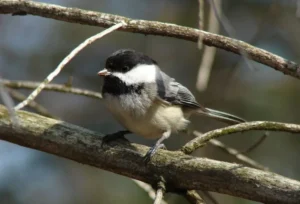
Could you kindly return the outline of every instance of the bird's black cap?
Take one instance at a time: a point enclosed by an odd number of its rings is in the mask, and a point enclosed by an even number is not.
[[[148,56],[140,52],[130,49],[121,49],[115,52],[107,58],[105,68],[112,72],[120,72],[124,73],[131,70],[131,69],[139,64],[140,65],[146,64],[147,65],[157,64],[157,62]]]

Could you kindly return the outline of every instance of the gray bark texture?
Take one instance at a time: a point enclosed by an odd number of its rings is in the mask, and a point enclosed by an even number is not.
[[[166,183],[166,191],[177,192],[196,189],[222,193],[244,198],[265,203],[300,203],[300,182],[283,177],[274,173],[258,170],[241,165],[190,156],[178,151],[159,150],[147,166],[143,161],[143,157],[147,151],[148,147],[136,144],[131,144],[121,140],[102,145],[101,134],[61,121],[48,118],[39,115],[24,111],[17,111],[18,125],[12,125],[7,109],[0,105],[0,139],[24,146],[53,154],[102,169],[149,183],[155,185],[163,178]]]

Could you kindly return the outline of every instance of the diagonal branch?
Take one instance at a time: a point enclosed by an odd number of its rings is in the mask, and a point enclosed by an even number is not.
[[[129,144],[115,141],[101,148],[101,134],[61,121],[48,118],[24,111],[16,111],[20,122],[20,127],[15,127],[11,125],[10,118],[6,108],[2,106],[0,108],[0,139],[24,146],[53,154],[116,173],[136,179],[155,185],[162,176],[165,180],[168,191],[176,191],[198,189],[223,193],[265,203],[300,203],[300,182],[286,178],[277,174],[254,169],[235,164],[190,156],[178,151],[160,150],[146,167],[143,161],[143,157],[149,148],[144,146],[135,144]]]
[[[45,87],[48,84],[62,71],[66,64],[68,64],[70,61],[72,59],[83,49],[88,45],[108,34],[116,30],[124,25],[127,25],[123,22],[117,23],[119,24],[114,25],[107,29],[97,34],[90,37],[83,42],[70,52],[59,64],[54,71],[49,74],[46,78],[27,98],[18,104],[15,108],[17,110],[21,109],[27,105],[37,97],[38,95]]]
[[[300,66],[294,62],[285,59],[279,56],[262,49],[253,46],[242,41],[203,31],[183,26],[179,26],[174,24],[151,21],[132,19],[121,16],[98,12],[91,11],[75,8],[64,7],[52,4],[29,1],[1,0],[0,3],[0,14],[29,14],[73,23],[77,23],[102,27],[109,27],[121,22],[124,21],[127,25],[122,27],[120,30],[137,33],[166,36],[173,37],[190,41],[197,42],[200,34],[204,44],[226,50],[238,54],[242,51],[251,59],[271,67],[286,74],[300,79]]]
[[[32,101],[27,105],[30,107],[35,110],[38,114],[51,118],[58,119],[60,119],[50,113],[46,108],[39,104],[34,101]],[[11,97],[16,100],[18,101],[22,101],[26,99],[26,96],[24,95],[20,92],[13,89],[8,89],[8,91]]]
[[[226,153],[227,153],[231,156],[236,157],[234,158],[241,162],[247,165],[248,166],[258,169],[264,170],[265,171],[269,171],[269,168],[266,167],[254,160],[248,157],[242,153],[235,149],[226,145],[220,141],[215,139],[212,139],[207,142],[212,145],[216,148],[218,148]]]
[[[198,192],[194,190],[190,190],[188,191],[187,191],[185,196],[188,201],[192,204],[206,204],[206,203],[203,199],[198,193]]]

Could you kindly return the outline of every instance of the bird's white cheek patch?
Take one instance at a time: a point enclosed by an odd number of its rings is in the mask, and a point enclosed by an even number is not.
[[[126,73],[113,73],[113,75],[117,77],[123,81],[128,85],[143,83],[152,83],[156,81],[156,73],[158,70],[156,69],[158,69],[156,65],[137,65],[137,66],[133,68],[133,69]]]

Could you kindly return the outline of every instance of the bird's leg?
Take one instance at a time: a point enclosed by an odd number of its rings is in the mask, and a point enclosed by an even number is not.
[[[103,144],[108,143],[114,140],[120,139],[127,140],[125,141],[130,142],[124,137],[126,134],[130,134],[131,132],[127,130],[123,130],[112,134],[108,134],[106,135],[102,138],[102,142],[101,146],[103,146]]]
[[[158,140],[157,141],[154,146],[151,147],[148,151],[144,157],[144,162],[147,163],[149,162],[158,149],[163,148],[165,149],[165,145],[161,143],[171,135],[171,131],[166,131],[168,132],[164,132],[161,138]]]

